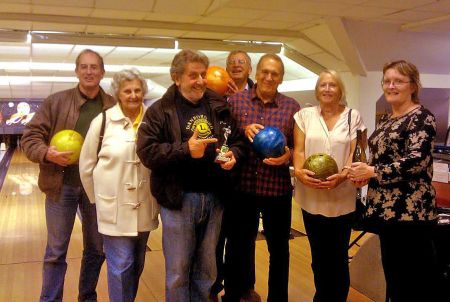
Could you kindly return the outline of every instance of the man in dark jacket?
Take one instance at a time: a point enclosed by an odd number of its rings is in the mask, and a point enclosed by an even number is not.
[[[171,67],[171,76],[174,82],[162,98],[147,110],[138,132],[137,153],[144,165],[151,169],[151,191],[161,206],[161,217],[163,228],[163,246],[166,268],[166,302],[191,301],[208,301],[211,288],[216,276],[215,251],[222,218],[222,205],[219,198],[230,189],[229,176],[230,171],[243,156],[244,142],[242,131],[237,128],[227,104],[220,96],[207,89],[206,73],[209,63],[208,58],[199,51],[182,50],[174,57]],[[221,156],[229,159],[215,164],[216,150],[226,142],[229,149]]]
[[[67,267],[66,256],[78,206],[82,215],[83,253],[79,282],[79,301],[97,301],[96,287],[100,270],[104,259],[101,236],[98,232],[95,205],[91,204],[82,186],[78,168],[78,163],[69,165],[69,157],[72,152],[58,152],[55,146],[50,146],[50,141],[54,134],[61,130],[70,129],[77,131],[84,137],[90,125],[91,120],[104,109],[111,107],[115,104],[114,99],[103,91],[99,85],[105,71],[102,57],[95,51],[86,49],[79,54],[76,60],[76,72],[79,82],[78,87],[56,93],[45,99],[39,110],[25,128],[21,143],[26,155],[31,161],[39,163],[40,169],[38,184],[40,189],[46,194],[45,208],[48,236],[43,268],[43,282],[40,301],[61,301],[63,296],[64,280]]]

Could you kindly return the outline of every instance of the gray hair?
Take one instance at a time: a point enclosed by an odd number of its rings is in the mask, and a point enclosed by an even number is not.
[[[171,64],[170,73],[172,80],[175,81],[177,77],[180,77],[184,72],[187,64],[195,62],[203,64],[207,69],[209,66],[209,60],[207,56],[201,52],[196,50],[186,49],[182,50],[176,54]]]
[[[95,55],[96,56],[97,56],[99,63],[99,65],[102,71],[105,71],[104,66],[104,62],[102,56],[97,52],[91,49],[83,49],[78,55],[75,62],[76,64],[76,71],[78,68],[80,63],[81,57],[85,54],[90,53]]]
[[[227,65],[230,58],[236,54],[242,54],[246,57],[247,63],[250,67],[251,65],[251,59],[247,52],[242,50],[234,50],[230,52],[227,57]]]
[[[140,72],[136,68],[132,68],[130,69],[125,69],[115,73],[111,82],[111,87],[112,93],[115,99],[119,101],[119,93],[121,85],[124,81],[132,81],[136,79],[140,81],[142,89],[143,95],[144,96],[147,94],[148,90],[147,82],[146,81]]]
[[[281,68],[281,73],[282,79],[284,76],[284,71],[285,73],[284,64],[281,58],[276,54],[270,53],[266,53],[268,54],[265,54],[260,58],[258,63],[257,64],[257,71],[259,71],[261,67],[262,64],[265,60],[272,59],[280,64]]]

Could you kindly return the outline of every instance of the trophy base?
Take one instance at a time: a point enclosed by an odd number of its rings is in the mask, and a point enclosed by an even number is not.
[[[216,157],[214,162],[217,163],[221,164],[224,163],[228,162],[232,159],[229,157],[227,157],[221,154],[218,154],[220,155],[216,155],[218,156]]]

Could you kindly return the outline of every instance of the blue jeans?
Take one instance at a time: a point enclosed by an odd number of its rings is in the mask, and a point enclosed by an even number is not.
[[[139,232],[137,236],[113,236],[103,235],[104,249],[106,257],[108,272],[108,285],[109,297],[111,302],[130,302],[134,301],[138,290],[139,279],[144,267],[146,247],[147,242],[150,232]]]
[[[102,243],[102,239],[98,231],[95,205],[90,203],[86,194],[81,186],[75,186],[63,185],[60,199],[56,201],[51,200],[47,197],[45,204],[47,231],[47,244],[44,258],[43,271],[43,281],[40,301],[44,302],[51,301],[62,301],[65,275],[67,267],[66,258],[69,243],[74,224],[78,205],[82,216],[83,250],[79,282],[79,301],[97,301],[96,288],[101,267],[105,258],[103,252]]]
[[[212,193],[190,193],[184,193],[181,210],[171,210],[161,207],[161,217],[163,228],[162,238],[166,269],[166,302],[188,302],[193,301],[197,302],[208,301],[211,289],[216,277],[215,251],[220,231],[223,207]]]

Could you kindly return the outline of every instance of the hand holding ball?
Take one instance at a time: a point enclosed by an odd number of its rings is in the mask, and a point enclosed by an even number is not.
[[[276,127],[266,126],[257,133],[253,139],[253,147],[257,153],[266,158],[275,158],[280,156],[285,153],[286,139],[283,133]]]
[[[207,82],[207,87],[213,90],[217,93],[223,97],[228,89],[228,83],[231,78],[228,73],[224,68],[217,66],[212,66],[208,68],[206,76]]]
[[[316,173],[312,177],[320,180],[325,181],[327,177],[338,173],[338,168],[337,164],[333,158],[329,155],[324,153],[317,153],[308,157],[305,162],[303,168]]]
[[[58,152],[65,152],[69,151],[73,153],[69,157],[68,165],[73,164],[77,162],[79,158],[84,139],[79,133],[73,130],[61,130],[54,135],[50,142],[50,146],[55,146]]]

